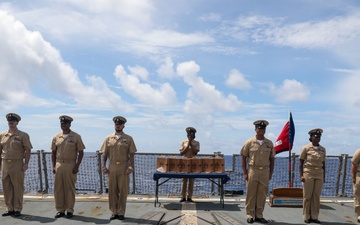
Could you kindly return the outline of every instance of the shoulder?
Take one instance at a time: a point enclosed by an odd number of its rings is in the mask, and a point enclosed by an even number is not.
[[[55,138],[56,138],[62,135],[62,132],[59,132],[55,134],[54,137]]]
[[[125,133],[124,133],[121,135],[125,138],[129,139],[133,139],[132,136],[129,135]]]
[[[70,135],[77,137],[81,137],[81,135],[76,132],[75,132],[71,130],[70,133]]]
[[[29,136],[26,132],[19,130],[18,131],[18,135],[21,136],[29,137]]]
[[[264,140],[269,146],[273,146],[273,142],[269,139],[265,138]]]
[[[245,145],[253,143],[257,141],[256,137],[255,136],[251,138],[250,138],[245,141]]]

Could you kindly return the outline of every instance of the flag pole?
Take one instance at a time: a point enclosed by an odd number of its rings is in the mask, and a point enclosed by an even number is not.
[[[290,119],[291,115],[291,110],[289,110],[289,131],[288,135],[289,141],[289,149],[288,153],[289,151],[288,166],[288,187],[291,188],[292,186],[291,177],[291,173],[292,167],[291,169],[292,164],[291,157],[291,152],[292,148],[291,143],[291,117]]]

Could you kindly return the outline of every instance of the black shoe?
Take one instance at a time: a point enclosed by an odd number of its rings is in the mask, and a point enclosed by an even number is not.
[[[73,217],[73,213],[69,212],[67,212],[66,218],[72,218]]]
[[[311,223],[311,220],[309,219],[304,220],[305,223]]]
[[[14,213],[14,217],[20,217],[21,216],[21,212],[19,211],[15,211]]]
[[[119,215],[118,218],[120,220],[124,220],[125,219],[124,215]]]
[[[191,198],[187,198],[187,202],[194,202]]]
[[[64,214],[66,213],[60,212],[58,212],[55,216],[55,218],[60,218],[66,215]]]
[[[119,218],[119,216],[115,214],[112,214],[110,218],[110,220],[114,220]]]
[[[321,222],[317,219],[313,219],[312,222],[320,224]]]
[[[187,199],[183,198],[179,201],[181,202],[185,202],[186,200]]]
[[[255,221],[262,223],[268,223],[268,221],[266,219],[262,218],[255,218]]]
[[[247,218],[247,223],[254,223],[254,219],[252,218]]]
[[[16,213],[13,211],[7,211],[1,215],[4,216],[2,217],[14,215]]]

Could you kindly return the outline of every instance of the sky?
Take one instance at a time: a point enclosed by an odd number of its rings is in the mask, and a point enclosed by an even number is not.
[[[261,119],[267,120],[266,137],[275,142],[291,112],[294,120],[296,133],[292,152],[299,154],[302,147],[309,142],[308,130],[321,127],[324,131],[320,144],[326,148],[328,155],[353,154],[360,146],[360,31],[360,2],[356,0],[283,0],[269,1],[221,0],[156,0],[45,0],[15,1],[0,1],[0,117],[0,129],[4,132],[8,127],[5,115],[10,112],[18,113],[22,118],[17,128],[29,134],[34,150],[50,151],[51,138],[60,130],[59,116],[64,114],[73,117],[71,129],[81,135],[87,151],[92,152],[99,150],[106,136],[114,132],[113,117],[120,115],[128,120],[123,131],[134,138],[138,152],[157,153],[178,153],[181,141],[186,139],[185,127],[191,126],[197,129],[196,138],[200,143],[200,153],[209,154],[219,151],[224,154],[239,154],[244,142],[255,135],[253,121]],[[277,154],[286,158],[288,152]]]

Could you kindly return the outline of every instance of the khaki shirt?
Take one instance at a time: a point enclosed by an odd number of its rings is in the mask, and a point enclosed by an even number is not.
[[[30,141],[30,138],[28,134],[19,130],[18,129],[15,133],[11,134],[7,131],[2,132],[0,135],[0,148],[1,158],[4,159],[23,159],[24,157],[25,150],[27,149],[31,150],[32,149],[32,145]]]
[[[186,158],[192,158],[197,155],[197,154],[200,150],[200,143],[198,141],[194,140],[192,140],[191,145],[192,145],[188,151],[183,155]],[[184,150],[188,145],[189,140],[184,140],[183,142],[182,140],[180,147],[180,151]],[[193,147],[195,150],[194,152],[192,149]]]
[[[357,172],[360,172],[360,148],[358,149],[357,149],[353,156],[351,162],[352,160],[352,163],[357,165]]]
[[[121,136],[119,139],[118,137],[115,133],[110,135],[106,137],[105,141],[104,141],[100,151],[109,158],[110,162],[110,163],[119,162],[127,162],[130,158],[129,154],[133,154],[138,151],[137,150],[134,141],[132,137],[128,135],[123,132],[121,132]]]
[[[82,151],[86,148],[82,140],[80,135],[75,132],[71,131],[70,132],[66,137],[65,137],[62,132],[57,133],[54,137],[52,141],[51,148],[54,151],[56,151],[56,159],[59,160],[76,161],[78,153],[78,151]]]
[[[261,145],[260,144],[257,140],[256,136],[254,136],[254,137],[247,140],[244,145],[240,152],[241,155],[249,158],[248,160],[248,164],[249,166],[253,166],[268,167],[270,164],[270,158],[274,158],[275,157],[275,153],[272,141],[266,138],[265,137]]]
[[[309,144],[305,145],[302,149],[299,157],[300,159],[305,161],[304,167],[304,172],[316,174],[319,173],[323,173],[323,169],[322,168],[324,163],[326,159],[326,150],[323,146],[319,145],[317,149],[315,148],[311,142]]]

